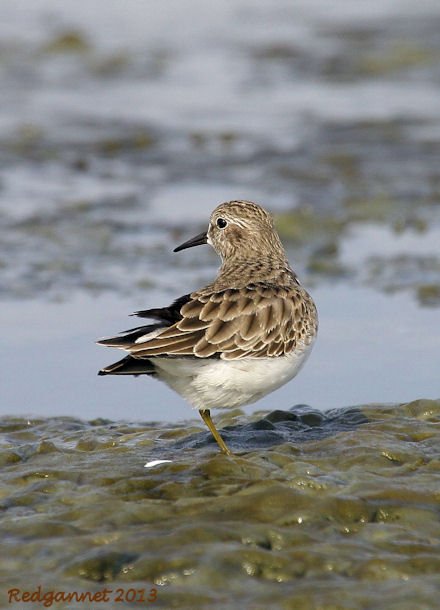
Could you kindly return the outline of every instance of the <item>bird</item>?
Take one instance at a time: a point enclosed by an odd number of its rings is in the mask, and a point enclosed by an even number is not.
[[[98,340],[97,344],[121,349],[128,354],[124,358],[101,369],[98,375],[146,375],[164,382],[197,409],[223,454],[232,454],[211,418],[211,409],[239,407],[254,402],[293,379],[307,359],[317,336],[318,324],[317,310],[313,299],[300,283],[297,276],[290,266],[271,214],[258,204],[244,200],[234,200],[219,204],[211,214],[208,229],[175,248],[174,253],[208,243],[220,257],[221,265],[214,282],[176,299],[170,306],[137,311],[130,315],[155,320],[152,324],[137,326],[114,337]]]

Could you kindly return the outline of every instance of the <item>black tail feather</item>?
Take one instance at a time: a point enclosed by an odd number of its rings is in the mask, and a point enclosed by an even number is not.
[[[128,356],[116,362],[101,369],[98,373],[99,376],[106,375],[154,375],[156,374],[154,365],[150,360],[146,359],[133,358],[132,356]]]
[[[153,331],[163,327],[163,324],[154,324],[133,328],[123,332],[120,336],[112,337],[105,339],[101,339],[97,341],[97,344],[112,347],[126,347],[136,342],[137,339]]]
[[[182,318],[180,311],[181,307],[190,300],[190,293],[175,300],[171,305],[167,307],[136,311],[130,315],[146,318],[151,318],[166,322],[172,325]]]

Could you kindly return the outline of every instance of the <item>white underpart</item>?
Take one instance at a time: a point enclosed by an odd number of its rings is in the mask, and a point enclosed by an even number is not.
[[[305,362],[312,348],[312,344],[285,356],[261,358],[245,358],[229,361],[217,359],[170,358],[152,357],[158,377],[184,398],[195,408],[199,409],[222,408],[233,408],[254,402],[291,380],[299,371]]]

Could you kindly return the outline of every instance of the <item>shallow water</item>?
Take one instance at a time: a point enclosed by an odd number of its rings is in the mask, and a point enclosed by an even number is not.
[[[152,286],[168,289],[176,285],[181,268],[194,281],[210,275],[209,259],[194,271],[196,256],[175,258],[171,246],[206,224],[209,213],[218,202],[234,197],[258,200],[279,213],[279,230],[290,247],[295,267],[306,283],[332,281],[365,282],[381,290],[409,290],[425,305],[437,307],[440,301],[440,267],[436,243],[427,252],[424,243],[439,231],[440,219],[438,166],[440,162],[440,74],[439,7],[436,1],[406,2],[398,10],[391,0],[361,4],[343,0],[329,12],[324,3],[300,1],[293,8],[287,0],[272,2],[223,2],[210,11],[200,0],[165,3],[159,9],[156,2],[113,2],[109,11],[105,0],[91,0],[84,9],[76,3],[41,0],[26,4],[5,0],[0,5],[0,72],[3,94],[0,110],[0,295],[2,299],[69,299],[73,293],[143,295]],[[369,256],[367,277],[355,257],[342,260],[339,253],[352,232],[362,231],[365,223],[378,225],[377,250]],[[387,256],[386,244],[403,234],[414,235],[410,250]]]
[[[85,419],[100,417],[118,420],[175,422],[198,416],[184,400],[160,382],[147,378],[97,377],[97,370],[119,357],[115,350],[94,345],[95,339],[136,325],[136,321],[126,315],[132,310],[170,302],[173,296],[154,290],[148,292],[148,301],[104,296],[95,299],[85,296],[74,298],[65,303],[15,302],[2,304],[2,314],[5,325],[3,340],[6,351],[1,364],[4,376],[0,413],[35,417],[67,415]],[[365,288],[352,288],[341,285],[316,287],[312,292],[320,313],[320,329],[318,339],[304,369],[293,381],[245,410],[249,414],[257,408],[271,410],[275,404],[286,408],[299,402],[309,404],[321,410],[370,402],[410,401],[422,396],[436,398],[440,393],[438,374],[439,339],[433,329],[438,323],[438,308],[422,308],[402,291],[386,296]],[[186,287],[181,279],[182,293]]]
[[[0,456],[4,471],[0,486],[3,515],[0,526],[3,550],[2,571],[9,589],[52,591],[99,592],[106,587],[113,592],[107,607],[119,607],[113,598],[117,591],[158,589],[154,607],[171,608],[338,608],[416,609],[434,608],[438,597],[440,468],[438,457],[440,402],[422,400],[399,406],[371,405],[322,413],[304,406],[246,417],[238,411],[219,420],[225,439],[237,454],[229,458],[219,454],[208,433],[200,425],[126,424],[101,420],[86,422],[70,418],[25,420],[18,418],[1,419],[3,438]],[[145,470],[144,462],[165,458],[172,461]]]
[[[233,1],[211,4],[197,0],[161,3],[145,1],[1,0],[0,7],[0,298],[2,329],[0,421],[1,604],[9,608],[42,608],[41,604],[7,599],[9,587],[86,592],[114,589],[110,600],[94,602],[97,608],[135,607],[308,610],[432,610],[438,606],[438,490],[440,249],[440,7],[436,0],[339,1],[332,4],[309,0]],[[320,316],[319,339],[305,368],[292,383],[245,410],[213,414],[237,456],[221,457],[201,423],[180,398],[154,380],[97,378],[96,370],[113,359],[113,352],[93,345],[94,339],[134,325],[130,311],[168,303],[178,296],[211,280],[219,262],[209,248],[174,255],[171,248],[204,228],[211,209],[230,197],[255,199],[272,210],[294,268],[317,302]],[[130,601],[133,588],[148,597],[150,587],[157,587],[157,601]],[[84,600],[68,607],[86,608]],[[118,586],[124,600],[115,600]]]

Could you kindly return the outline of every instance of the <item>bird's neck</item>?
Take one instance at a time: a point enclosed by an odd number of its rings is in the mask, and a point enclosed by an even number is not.
[[[263,282],[285,285],[299,284],[296,276],[291,269],[287,260],[283,258],[266,258],[262,256],[257,259],[236,259],[232,262],[229,260],[223,262],[215,281],[215,285],[217,289],[228,288],[240,288],[248,285]]]

